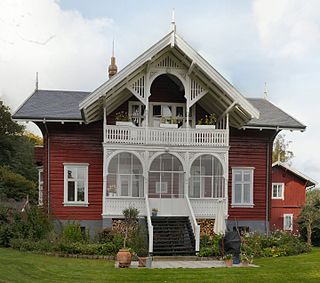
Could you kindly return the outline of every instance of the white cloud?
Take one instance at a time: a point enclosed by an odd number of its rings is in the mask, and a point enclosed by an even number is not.
[[[63,11],[54,0],[33,0],[29,1],[19,0],[15,1],[9,0],[2,0],[0,4],[0,92],[0,97],[14,109],[34,90],[35,71],[39,71],[40,88],[57,89],[75,89],[85,90],[94,88],[107,78],[107,67],[110,54],[113,24],[112,19],[104,18],[89,20],[83,17],[78,11]]]
[[[262,45],[267,53],[271,56],[292,57],[297,56],[301,56],[305,54],[316,46],[320,44],[320,21],[318,13],[320,9],[320,2],[316,0],[303,1],[297,0],[255,0],[253,6],[253,11]]]

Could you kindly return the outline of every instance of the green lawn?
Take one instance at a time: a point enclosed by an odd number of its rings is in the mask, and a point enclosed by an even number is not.
[[[289,257],[259,259],[254,262],[261,266],[258,268],[239,268],[183,269],[116,269],[113,261],[60,258],[16,251],[11,249],[0,249],[0,282],[57,282],[61,283],[68,282],[149,282],[195,282],[199,283],[206,282],[276,282],[298,282],[302,283],[309,282],[320,282],[320,248],[315,248],[311,253],[302,255]]]

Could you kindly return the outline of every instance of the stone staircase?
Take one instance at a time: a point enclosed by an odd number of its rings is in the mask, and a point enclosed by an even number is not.
[[[180,216],[155,216],[151,217],[153,228],[153,255],[158,256],[168,256],[195,255],[195,239],[193,231],[188,217]]]

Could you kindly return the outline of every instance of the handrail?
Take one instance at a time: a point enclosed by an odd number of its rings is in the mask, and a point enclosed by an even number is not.
[[[188,195],[186,193],[185,197],[186,201],[189,211],[189,216],[191,219],[191,223],[195,237],[195,251],[198,252],[199,252],[200,246],[200,225],[198,225],[195,217],[194,212],[189,199]]]
[[[150,211],[149,200],[147,193],[145,196],[146,211],[147,219],[148,228],[149,240],[149,254],[152,254],[153,252],[153,227],[151,219]]]

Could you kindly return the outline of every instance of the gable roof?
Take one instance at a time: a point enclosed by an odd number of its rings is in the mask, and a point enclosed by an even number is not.
[[[269,101],[265,99],[261,98],[247,98],[248,101],[253,105],[260,111],[260,115],[259,119],[254,118],[249,121],[245,126],[245,128],[273,128],[281,130],[282,129],[286,129],[299,130],[304,131],[306,128],[306,126],[273,104]]]
[[[317,183],[316,181],[302,173],[296,169],[280,161],[278,161],[274,163],[273,162],[272,167],[274,167],[278,166],[283,168],[289,171],[293,174],[300,178],[301,179],[306,181],[307,183],[306,187],[313,187],[318,184]]]
[[[112,100],[112,94],[116,95],[114,89],[118,89],[125,88],[126,84],[132,77],[146,68],[150,61],[154,59],[156,55],[166,50],[172,52],[184,61],[185,66],[191,72],[196,69],[200,76],[201,77],[205,77],[208,84],[222,92],[221,98],[226,101],[226,108],[222,112],[232,105],[237,105],[237,110],[233,113],[242,124],[248,121],[252,118],[259,118],[259,111],[247,100],[242,96],[238,90],[234,87],[219,73],[173,30],[123,69],[95,90],[85,99],[81,102],[79,106],[86,121],[89,122],[99,119],[99,110],[104,102],[103,99],[106,99],[105,104],[108,105],[108,99]]]
[[[79,105],[91,92],[73,91],[49,90],[36,90],[20,107],[13,116],[13,118],[18,120],[41,121],[63,121],[76,122],[80,121],[84,122],[79,109]],[[268,101],[262,98],[247,98],[256,108],[260,113],[260,118],[249,121],[244,127],[253,128],[262,128],[287,129],[295,129],[304,130],[305,126],[297,121],[288,114]]]
[[[79,107],[79,103],[84,99],[90,94],[89,92],[75,91],[47,90],[35,90],[32,94],[16,111],[13,116],[14,119],[24,120],[39,121],[43,121],[44,119],[47,121],[55,121],[53,120],[62,121],[83,121]]]

